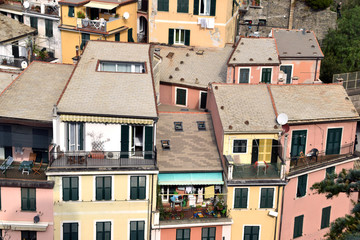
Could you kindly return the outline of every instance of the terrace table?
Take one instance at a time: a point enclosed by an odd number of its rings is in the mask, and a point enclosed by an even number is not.
[[[33,161],[22,161],[19,167],[19,171],[22,171],[22,174],[27,173],[29,175],[30,172],[33,166]]]

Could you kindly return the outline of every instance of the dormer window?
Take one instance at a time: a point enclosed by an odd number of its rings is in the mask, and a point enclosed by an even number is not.
[[[183,131],[183,127],[182,122],[174,122],[174,125],[175,131]]]
[[[162,149],[165,150],[170,150],[170,140],[161,140]]]
[[[205,121],[197,121],[198,130],[201,131],[205,131],[206,130]]]
[[[145,65],[144,63],[126,62],[118,62],[104,61],[100,61],[98,69],[98,71],[107,72],[114,72],[133,73],[145,73]]]

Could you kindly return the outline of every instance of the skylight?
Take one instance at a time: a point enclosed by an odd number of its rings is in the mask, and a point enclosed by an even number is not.
[[[183,127],[182,122],[174,122],[174,125],[175,131],[183,131]]]
[[[107,72],[114,72],[133,73],[145,73],[145,65],[144,63],[134,62],[120,62],[104,61],[100,61],[98,69],[98,71]]]
[[[205,131],[206,130],[205,121],[197,121],[198,130],[201,131]]]

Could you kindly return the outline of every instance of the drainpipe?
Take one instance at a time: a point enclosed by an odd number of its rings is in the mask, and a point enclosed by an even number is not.
[[[279,233],[279,237],[278,239],[280,240],[281,239],[281,235],[282,231],[281,232],[282,224],[283,213],[284,197],[284,192],[285,186],[283,186],[282,189],[283,190],[282,193],[282,198],[281,211],[280,220]]]
[[[280,192],[279,194],[280,188],[280,186],[278,186],[277,196],[278,194],[277,199],[277,212],[279,212],[279,198],[280,196],[279,197]],[[275,225],[275,229],[274,240],[276,240],[277,226],[278,219],[276,216]]]
[[[233,64],[233,83],[235,83],[235,66]]]
[[[316,79],[317,74],[318,60],[319,60],[317,57],[316,62],[315,71],[314,78],[314,82],[315,82],[317,78]]]
[[[151,177],[152,176],[151,196],[151,200],[150,203],[151,201],[150,208],[151,206],[150,213],[150,220],[149,224],[150,228],[148,229],[150,229],[149,234],[149,238],[147,238],[151,240],[152,239],[151,235],[152,231],[152,220],[153,210],[152,212],[153,204],[153,190],[154,182],[153,180],[154,176],[152,173]]]

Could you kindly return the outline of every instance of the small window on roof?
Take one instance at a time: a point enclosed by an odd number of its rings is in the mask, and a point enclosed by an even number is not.
[[[205,131],[206,130],[205,121],[197,121],[198,130],[201,131]]]
[[[183,127],[182,122],[174,122],[174,125],[175,131],[183,131]]]
[[[114,72],[133,73],[145,73],[145,65],[144,63],[136,62],[118,62],[104,61],[100,61],[99,68],[98,66],[98,71],[109,72]]]
[[[165,150],[170,150],[170,140],[161,140],[162,149]]]

